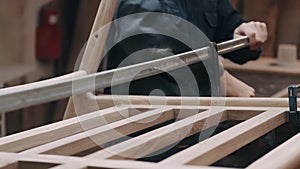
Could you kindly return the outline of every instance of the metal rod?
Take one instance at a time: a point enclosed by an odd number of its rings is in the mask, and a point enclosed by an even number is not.
[[[220,42],[217,46],[218,54],[221,55],[234,51],[236,51],[236,50],[244,48],[249,46],[249,40],[247,36],[243,36],[243,37],[238,38],[221,43]]]
[[[205,47],[200,49],[151,61],[133,65],[111,70],[101,72],[71,79],[65,79],[55,84],[46,84],[41,86],[17,91],[6,89],[2,92],[0,89],[0,111],[9,111],[16,110],[21,108],[44,103],[69,97],[73,95],[94,91],[96,89],[101,89],[144,78],[173,70],[208,59],[209,55],[209,51],[213,48]],[[217,52],[224,54],[233,50],[237,50],[246,45],[245,40],[247,38],[239,38],[216,45],[220,51]]]

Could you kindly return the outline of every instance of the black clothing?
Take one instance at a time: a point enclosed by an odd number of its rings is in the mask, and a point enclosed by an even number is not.
[[[146,56],[141,53],[128,59],[128,56],[144,49],[154,48],[159,49],[166,49],[172,53],[177,54],[209,45],[208,41],[218,42],[217,43],[232,39],[234,30],[242,23],[245,22],[240,16],[232,7],[229,0],[119,0],[114,19],[122,18],[131,14],[143,14],[143,18],[133,17],[126,20],[123,24],[115,22],[112,26],[108,42],[112,44],[116,43],[108,53],[108,69],[113,69],[122,66],[142,62],[161,57],[164,57],[171,54],[163,54],[157,51],[152,54],[148,52]],[[106,92],[116,94],[136,94],[149,95],[154,89],[159,89],[163,91],[164,95],[173,96],[211,96],[211,88],[210,77],[207,72],[203,63],[196,63],[187,67],[193,72],[188,77],[183,73],[188,71],[174,71],[170,73],[166,73],[136,81],[131,83],[129,93],[124,85],[114,87],[114,91],[106,90]],[[205,38],[191,34],[189,29],[183,30],[186,32],[184,36],[192,41],[191,45],[187,45],[180,39],[175,39],[171,37],[159,34],[160,30],[155,30],[155,24],[159,24],[172,32],[181,32],[184,28],[179,25],[184,25],[184,21],[173,17],[170,22],[162,16],[162,21],[157,17],[152,23],[146,20],[153,17],[151,13],[143,13],[144,12],[155,12],[174,15],[188,21],[202,31],[206,35],[208,39],[201,42],[192,39],[205,39]],[[224,57],[241,64],[258,58],[261,51],[251,51],[247,48],[224,55]],[[148,30],[153,29],[149,32],[159,32],[157,33],[147,33],[126,37],[129,34],[141,31]],[[222,72],[216,70],[215,74],[218,78]],[[129,61],[123,64],[119,65],[126,57]],[[157,93],[151,93],[155,95],[160,95]],[[194,76],[195,78],[189,77]]]

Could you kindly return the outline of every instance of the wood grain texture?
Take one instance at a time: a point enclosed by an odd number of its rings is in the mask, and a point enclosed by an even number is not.
[[[215,136],[196,145],[165,160],[160,163],[165,164],[175,164],[182,165],[186,164],[195,165],[210,165],[230,154],[249,143],[270,131],[271,130],[281,125],[287,121],[285,111],[283,108],[278,110],[270,110],[249,120],[231,128]]]
[[[110,26],[108,24],[112,21],[117,3],[117,0],[102,0],[99,5],[99,6],[89,38],[78,70],[85,70],[88,74],[97,72],[101,61],[103,58],[103,53],[105,46]],[[72,96],[75,98],[69,100],[65,113],[64,118],[65,119],[69,117],[73,117],[74,111],[78,111],[77,113],[83,114],[86,112],[96,111],[97,106],[95,104],[88,106],[84,112],[80,112],[80,110],[75,110],[74,105],[79,105],[73,100],[78,100],[79,104],[83,102],[88,98],[91,93],[86,94],[88,95],[81,94],[83,95]]]
[[[117,0],[102,0],[99,6],[97,15],[96,15],[94,23],[91,32],[90,37],[87,43],[87,46],[83,55],[82,61],[79,69],[82,70],[86,71],[88,74],[97,72],[98,68],[100,64],[102,53],[104,49],[106,43],[106,39],[108,35],[108,32],[110,27],[105,25],[107,25],[112,21],[117,2]]]
[[[117,139],[124,137],[133,133],[153,126],[175,118],[173,112],[171,108],[165,109],[158,109],[146,111],[138,115],[114,122],[107,125],[84,131],[84,132],[46,144],[23,152],[25,154],[37,154],[41,153],[61,155],[74,155],[83,151],[96,147],[102,147],[106,144]],[[73,148],[76,147],[76,149]]]
[[[36,165],[43,164],[49,165],[50,164],[66,164],[61,166],[50,168],[53,169],[62,169],[69,168],[75,169],[90,168],[88,167],[95,168],[124,168],[141,169],[145,168],[162,169],[160,168],[169,169],[222,169],[219,167],[197,166],[158,166],[155,164],[147,162],[128,161],[114,160],[109,160],[89,159],[85,159],[77,157],[61,156],[45,155],[41,155],[29,154],[25,156],[20,154],[4,153],[0,153],[0,156],[4,158],[1,159],[11,165],[9,166],[3,163],[0,164],[1,167],[4,166],[9,169],[15,169],[19,167],[22,168],[23,163],[31,163],[31,168],[35,168]],[[22,163],[16,164],[17,161],[22,161]],[[226,168],[229,169],[234,169],[232,168]]]
[[[18,152],[22,151],[57,140],[66,137],[76,134],[83,131],[83,126],[87,130],[104,125],[110,122],[116,121],[123,118],[117,111],[122,111],[128,109],[120,107],[120,108],[113,107],[111,108],[99,111],[82,116],[79,118],[74,118],[56,123],[37,128],[3,138],[0,139],[0,151],[5,152]],[[103,116],[106,121],[101,123],[101,119],[103,119]],[[82,126],[82,124],[87,124],[89,125]]]
[[[157,129],[135,138],[119,144],[113,146],[101,151],[92,154],[86,157],[90,158],[105,159],[105,158],[114,159],[136,159],[141,158],[177,142],[200,131],[204,130],[216,125],[220,122],[227,120],[227,116],[223,109],[218,109],[218,108],[212,112],[210,111],[200,112],[200,113],[176,122],[161,128]]]
[[[97,100],[99,107],[104,108],[121,105],[127,104],[146,105],[177,105],[200,106],[226,106],[249,107],[289,107],[288,98],[236,98],[232,97],[226,98],[219,97],[221,98],[189,97],[169,97],[147,96],[138,96],[130,95],[132,96],[116,95],[103,95],[92,98]],[[300,105],[300,100],[298,100],[298,105]]]
[[[4,155],[0,162],[3,168],[37,168],[47,168],[52,167],[56,169],[65,168],[141,168],[149,167],[152,168],[205,168],[222,169],[219,167],[210,167],[209,165],[237,150],[273,129],[287,122],[286,112],[288,107],[250,107],[249,102],[247,106],[200,106],[184,99],[185,104],[168,104],[168,102],[162,102],[161,97],[157,100],[150,98],[152,105],[147,103],[146,97],[136,97],[135,99],[139,98],[140,102],[146,104],[124,104],[81,116],[8,137],[0,139],[0,156]],[[163,149],[181,140],[181,139],[209,128],[227,120],[231,120],[244,121],[208,139],[204,140],[193,146],[169,156],[166,160],[158,163],[152,162],[140,162],[135,160]],[[141,133],[134,137],[124,140],[114,141],[118,138],[173,119],[177,119],[175,121]],[[104,149],[88,151],[99,145],[109,146]],[[70,155],[78,155],[81,157],[70,157]],[[5,153],[2,151],[13,152],[18,153]],[[158,103],[167,103],[165,106]],[[120,135],[114,134],[116,130]],[[106,119],[99,120],[102,116]],[[85,152],[85,154],[79,155],[81,152]],[[287,165],[295,165],[292,162]]]

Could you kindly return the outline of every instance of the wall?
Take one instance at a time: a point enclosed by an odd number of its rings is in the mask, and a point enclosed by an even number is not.
[[[23,9],[22,4],[23,0],[0,0],[0,38],[0,66],[3,65],[15,63],[20,63],[22,60],[21,56],[22,52],[22,34],[23,20],[22,22],[23,14]]]
[[[285,43],[289,43],[294,44],[298,46],[298,58],[300,58],[300,49],[299,51],[300,43],[300,9],[300,1],[290,0],[231,0],[233,4],[243,15],[246,19],[251,20],[255,20],[262,21],[267,23],[269,33],[269,37],[268,41],[264,47],[264,51],[263,56],[272,57],[277,57],[277,52],[278,44]]]
[[[267,24],[268,28],[269,37],[267,42],[265,46],[264,47],[264,51],[262,55],[265,56],[272,57],[276,56],[276,40],[277,36],[276,35],[277,31],[277,27],[278,21],[277,23],[278,13],[278,4],[276,0],[244,0],[244,5],[243,3],[244,8],[243,13],[244,17],[249,20],[255,20],[264,22]]]
[[[6,87],[39,80],[44,77],[50,78],[53,72],[51,63],[44,63],[40,62],[35,59],[35,31],[37,24],[37,15],[41,6],[50,0],[0,0],[0,67],[1,68],[0,75],[0,82],[4,82]],[[45,116],[48,107],[42,106],[40,107],[33,107],[19,111],[10,112],[6,114],[6,130],[8,134],[18,132],[23,129],[27,129],[31,127],[43,124],[47,116]],[[10,78],[3,78],[3,76],[7,76]]]
[[[298,57],[300,60],[300,49],[299,51],[300,43],[300,1],[298,0],[280,0],[279,3],[279,7],[280,16],[278,22],[278,43],[287,43],[294,44],[298,46]]]
[[[37,18],[40,7],[47,2],[51,0],[15,0],[11,1],[7,0],[0,0],[0,52],[0,66],[3,65],[7,66],[19,64],[22,65],[29,65],[35,69],[27,78],[29,82],[39,80],[39,78],[43,76],[47,76],[52,74],[52,64],[50,63],[45,64],[37,61],[34,56],[35,56],[35,31],[37,24]],[[21,67],[19,71],[22,71]]]

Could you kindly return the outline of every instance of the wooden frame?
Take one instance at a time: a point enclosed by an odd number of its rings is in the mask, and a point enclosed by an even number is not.
[[[225,167],[212,166],[218,161],[249,144],[280,126],[288,122],[288,99],[255,98],[250,99],[244,98],[208,98],[129,96],[96,96],[91,93],[72,96],[66,111],[66,120],[6,137],[0,139],[0,169],[11,168],[15,169],[32,168],[81,168],[151,168],[194,169],[220,169]],[[103,0],[100,6],[88,44],[79,71],[59,78],[24,86],[1,90],[2,96],[13,91],[15,95],[10,95],[5,98],[17,96],[28,89],[45,88],[49,91],[59,83],[69,83],[70,78],[83,76],[95,72],[99,65],[95,60],[99,60],[104,46],[105,36],[105,30],[103,35],[104,39],[99,40],[99,35],[93,33],[112,19],[113,11],[117,0]],[[300,135],[296,133],[294,137],[244,168],[275,168],[282,169],[300,167],[299,157],[300,147],[297,143],[300,141]],[[200,132],[201,141],[185,149],[181,149],[177,152],[155,162],[146,162],[141,159],[156,153],[161,154],[164,150],[174,146],[183,139],[187,138]],[[212,135],[215,129],[221,122],[234,121],[238,123],[217,134]],[[73,102],[80,102],[82,108],[75,111]],[[26,102],[16,108],[20,108],[28,106]],[[95,46],[101,50],[94,52]],[[40,103],[37,96],[35,104]],[[56,97],[49,97],[50,101]]]
[[[183,168],[221,168],[209,166],[283,124],[288,122],[287,113],[288,109],[285,107],[263,107],[237,106],[203,106],[195,105],[191,100],[184,105],[154,105],[136,104],[115,106],[52,124],[0,139],[0,149],[1,153],[0,168],[24,168],[29,167],[33,168],[37,167],[46,168],[106,168]],[[220,133],[202,141],[165,159],[158,162],[147,162],[135,161],[138,159],[174,144],[184,138],[196,133],[207,129],[227,120],[244,121]],[[300,137],[297,135],[285,143],[251,164],[247,168],[266,168],[260,166],[267,166],[270,168],[287,168],[298,167],[300,164],[298,157],[300,147],[296,144]],[[124,140],[122,138],[147,128],[172,120],[176,120],[171,123],[159,126],[153,129]],[[275,164],[273,161],[273,157],[280,158]],[[139,100],[143,102],[148,101],[142,96]],[[104,147],[110,145],[103,150],[100,146]],[[291,150],[286,153],[285,149]],[[201,101],[202,98],[197,98]]]

